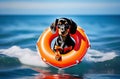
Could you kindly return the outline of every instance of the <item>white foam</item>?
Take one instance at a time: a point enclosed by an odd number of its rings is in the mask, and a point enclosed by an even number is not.
[[[4,54],[9,56],[12,57],[17,57],[20,61],[22,63],[28,65],[36,66],[43,67],[48,67],[48,65],[44,63],[41,59],[39,54],[35,51],[32,50],[28,48],[21,48],[18,46],[13,46],[7,49],[0,49],[0,54]],[[117,56],[119,56],[114,52],[101,52],[97,50],[91,49],[90,48],[84,58],[85,60],[95,62],[101,62],[113,59],[114,58]]]
[[[3,54],[7,55],[11,57],[17,57],[20,61],[22,63],[28,65],[37,66],[44,67],[48,67],[48,65],[43,62],[40,57],[38,53],[29,49],[30,48],[21,48],[18,46],[13,46],[7,49],[0,49],[0,53]]]
[[[85,56],[85,58],[87,61],[100,62],[101,62],[113,59],[114,58],[117,56],[119,56],[114,52],[101,52],[97,50],[91,49],[90,48]]]

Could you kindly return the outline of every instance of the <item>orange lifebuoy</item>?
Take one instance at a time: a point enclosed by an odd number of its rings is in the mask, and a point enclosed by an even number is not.
[[[54,38],[58,36],[58,32],[57,31],[54,35],[51,31],[50,28],[47,28],[42,34],[39,38],[37,43],[37,47],[42,59],[43,59],[43,61],[53,66],[60,68],[64,68],[72,66],[76,64],[80,63],[80,62],[86,53],[88,48],[89,48],[90,44],[88,39],[85,33],[84,34],[84,30],[78,26],[77,29],[76,33],[70,36],[75,40],[75,45],[74,49],[69,52],[65,54],[62,54],[62,59],[61,61],[57,61],[55,58],[55,54],[52,49],[51,47],[51,43]]]

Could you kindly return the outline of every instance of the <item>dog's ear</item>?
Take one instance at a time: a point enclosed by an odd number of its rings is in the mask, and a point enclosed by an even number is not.
[[[71,34],[75,34],[77,29],[77,25],[71,18],[70,21],[71,25],[70,23],[71,27],[70,25],[70,32]]]
[[[58,20],[57,18],[55,21],[55,26],[57,26]]]
[[[56,28],[58,21],[58,19],[56,19],[55,22],[52,23],[50,27],[50,28],[53,34],[54,33],[56,32]]]

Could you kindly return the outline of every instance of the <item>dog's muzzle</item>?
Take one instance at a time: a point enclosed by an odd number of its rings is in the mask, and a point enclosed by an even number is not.
[[[58,28],[60,29],[61,33],[61,34],[65,34],[68,28],[66,27],[68,26],[63,25],[59,25]]]

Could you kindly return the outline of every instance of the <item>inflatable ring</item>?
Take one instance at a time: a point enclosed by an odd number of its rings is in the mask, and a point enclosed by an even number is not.
[[[47,28],[42,34],[39,38],[37,43],[37,47],[43,61],[47,63],[48,64],[49,64],[58,68],[64,68],[72,66],[76,64],[81,63],[79,62],[83,60],[82,59],[86,53],[88,48],[90,47],[90,45],[87,37],[86,34],[85,34],[83,29],[79,27],[77,27],[77,30],[75,34],[71,35],[71,36],[75,41],[75,45],[74,49],[69,52],[65,54],[60,54],[62,55],[62,59],[61,61],[57,61],[55,58],[55,54],[52,49],[51,44],[52,40],[56,37],[58,36],[58,32],[57,31],[54,35],[51,31],[50,28]]]

